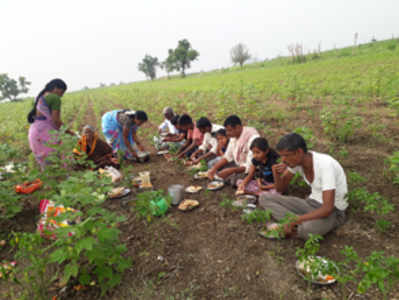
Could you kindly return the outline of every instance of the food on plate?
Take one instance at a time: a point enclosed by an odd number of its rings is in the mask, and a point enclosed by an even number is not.
[[[310,278],[314,283],[325,284],[330,284],[336,281],[335,277],[327,273],[333,272],[338,270],[335,264],[321,257],[316,256],[316,257],[311,256],[306,259],[301,261],[297,261],[296,267],[298,271],[305,279]]]
[[[208,176],[208,172],[206,171],[201,171],[197,173],[193,176],[197,179],[206,179]]]
[[[118,188],[113,188],[109,193],[109,197],[112,198],[118,197],[122,196],[125,190],[125,188],[123,187],[116,187]]]
[[[183,211],[190,210],[198,206],[199,204],[200,203],[196,200],[195,200],[188,199],[184,200],[179,204],[178,209]]]
[[[196,186],[192,185],[192,186],[187,187],[185,191],[189,193],[195,193],[199,192],[202,188],[201,186]]]
[[[209,190],[213,190],[218,189],[224,186],[224,183],[221,181],[211,181],[213,182],[209,183],[207,187]]]

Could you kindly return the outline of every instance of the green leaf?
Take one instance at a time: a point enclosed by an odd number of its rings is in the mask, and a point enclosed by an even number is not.
[[[67,283],[69,281],[70,277],[76,277],[78,273],[79,269],[79,267],[77,263],[76,262],[72,262],[68,264],[67,264],[64,270],[64,273],[63,282]]]
[[[97,242],[96,241],[93,237],[87,237],[83,239],[78,241],[77,245],[76,243],[76,248],[78,251],[79,254],[83,249],[89,250],[89,251],[93,249],[93,245]]]
[[[51,263],[56,262],[60,264],[68,258],[68,252],[66,248],[64,247],[58,249],[52,253],[51,253],[49,261]]]

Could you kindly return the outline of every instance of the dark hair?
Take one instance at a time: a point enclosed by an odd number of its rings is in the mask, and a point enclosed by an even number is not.
[[[182,114],[184,115],[180,116],[179,121],[179,125],[181,126],[193,124],[192,119],[188,114]]]
[[[33,123],[34,122],[34,118],[36,114],[36,110],[37,104],[39,100],[46,92],[50,92],[54,90],[56,88],[66,91],[67,87],[66,83],[63,80],[59,79],[54,79],[52,80],[46,84],[45,88],[39,93],[35,100],[34,106],[27,116],[27,119],[29,123]]]
[[[238,125],[242,125],[240,118],[236,115],[232,115],[228,117],[227,117],[224,123],[224,127],[230,126],[232,127],[236,127]]]
[[[196,124],[197,128],[201,128],[212,127],[212,125],[208,118],[204,117],[201,117],[201,118],[197,120]]]
[[[262,151],[265,152],[269,149],[269,145],[267,139],[262,137],[258,137],[254,139],[251,144],[250,147],[251,150],[256,147],[257,148]]]
[[[146,122],[148,119],[146,112],[139,110],[137,111],[136,111],[134,115],[135,119],[141,121]]]
[[[278,151],[285,150],[291,151],[295,151],[299,149],[302,149],[304,153],[307,153],[307,146],[305,141],[302,136],[296,133],[291,133],[282,137],[278,143],[276,147]]]
[[[170,121],[173,125],[177,125],[178,122],[180,117],[179,115],[175,115]]]
[[[228,136],[226,134],[226,130],[223,128],[219,129],[215,134],[216,136],[220,135],[224,136]]]
[[[269,151],[267,155],[269,159],[273,160],[271,161],[276,161],[279,157],[278,153],[273,149],[269,147],[269,145],[267,139],[262,137],[259,137],[254,139],[250,146],[250,150],[254,149],[252,148],[257,148],[263,152]]]

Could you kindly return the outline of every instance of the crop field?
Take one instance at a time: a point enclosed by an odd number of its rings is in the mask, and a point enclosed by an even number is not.
[[[123,200],[107,200],[105,196],[113,184],[91,171],[78,171],[65,167],[76,139],[65,135],[58,151],[63,154],[46,172],[40,173],[29,148],[26,116],[32,105],[31,101],[0,104],[0,166],[13,161],[18,171],[0,180],[0,240],[5,242],[0,248],[0,261],[16,261],[16,266],[0,280],[0,299],[96,299],[101,296],[116,299],[399,299],[399,220],[398,216],[399,194],[399,39],[361,45],[355,49],[347,48],[324,52],[319,56],[308,55],[306,63],[293,64],[288,56],[250,65],[194,74],[184,78],[162,79],[68,93],[62,99],[62,120],[71,130],[78,131],[86,124],[93,125],[101,134],[101,115],[110,110],[124,108],[145,110],[150,120],[137,132],[152,154],[149,164],[122,164],[123,185],[132,189],[130,178],[142,170],[150,171],[155,192],[134,192]],[[268,216],[259,211],[248,217],[242,217],[242,211],[233,207],[234,191],[229,185],[219,192],[202,191],[193,198],[200,202],[200,208],[184,214],[172,206],[164,217],[153,217],[142,203],[176,183],[188,185],[194,182],[191,174],[180,164],[155,155],[152,140],[163,117],[162,108],[170,106],[178,113],[188,113],[195,119],[206,115],[213,123],[222,124],[227,115],[238,114],[245,124],[257,128],[273,147],[285,133],[296,132],[303,136],[312,150],[328,153],[340,162],[346,173],[349,186],[348,222],[319,241],[313,240],[307,243],[297,240],[267,240],[257,235]],[[45,239],[36,233],[40,200],[45,198],[76,209],[82,221],[58,232],[56,239]],[[317,286],[305,281],[295,273],[296,256],[305,251],[329,258],[339,265],[338,282],[330,286]],[[16,184],[39,177],[44,184],[42,189],[31,195],[17,195],[13,189]],[[287,193],[302,197],[310,192],[303,181],[296,179]]]

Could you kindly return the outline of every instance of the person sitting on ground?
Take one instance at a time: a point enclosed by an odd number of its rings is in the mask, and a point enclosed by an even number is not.
[[[87,156],[87,160],[91,160],[95,165],[96,169],[105,167],[106,166],[112,166],[119,169],[119,164],[118,160],[114,155],[112,148],[106,142],[99,138],[93,127],[89,125],[87,125],[82,128],[81,138],[79,139],[77,147],[73,151],[76,155],[81,156],[84,152]]]
[[[344,223],[345,219],[345,210],[349,206],[346,198],[347,190],[347,183],[345,174],[343,169],[339,162],[334,159],[330,155],[307,150],[307,146],[303,137],[295,133],[291,133],[282,137],[277,145],[276,149],[280,156],[282,163],[274,165],[272,167],[276,190],[281,193],[285,191],[291,180],[296,173],[300,174],[311,188],[311,193],[309,197],[305,199],[289,196],[266,194],[261,195],[259,201],[260,205],[266,210],[270,210],[274,219],[281,220],[287,216],[285,215],[293,214],[296,219],[284,226],[284,230],[285,236],[295,236],[306,240],[310,234],[315,234],[324,235]]]
[[[168,133],[166,136],[159,138],[154,137],[154,141],[157,149],[160,150],[173,149],[177,150],[183,145],[186,138],[187,132],[180,129],[180,127],[178,123],[179,117],[179,115],[175,115],[171,120],[170,123],[176,128],[176,132],[172,134],[173,133]]]
[[[226,134],[226,130],[223,128],[218,130],[215,134],[215,135],[217,142],[216,157],[208,161],[208,169],[211,169],[216,163],[222,159],[227,148],[228,147],[229,139]]]
[[[114,110],[104,114],[102,118],[102,130],[107,142],[112,148],[115,153],[119,151],[123,153],[125,159],[131,160],[133,159],[140,160],[140,155],[145,154],[145,150],[144,147],[137,137],[136,133],[139,127],[148,120],[147,114],[143,111],[121,110]]]
[[[222,159],[213,166],[211,170],[208,171],[208,179],[213,180],[216,175],[234,185],[239,176],[249,171],[249,167],[252,160],[252,154],[250,150],[250,146],[253,140],[259,136],[259,134],[255,128],[243,126],[239,117],[235,115],[231,115],[225,120],[224,125],[227,135],[230,140],[226,151]],[[219,172],[217,171],[225,166],[225,168]]]
[[[195,152],[202,143],[203,141],[204,136],[201,132],[194,124],[191,117],[187,114],[183,114],[180,118],[179,121],[179,125],[181,129],[182,130],[187,131],[187,137],[186,141],[179,150],[177,154],[179,158],[183,158],[184,156],[189,157]]]
[[[197,127],[204,136],[202,144],[199,147],[191,156],[190,158],[193,164],[197,164],[203,159],[207,160],[216,156],[218,143],[216,138],[214,136],[219,129],[223,129],[223,126],[211,123],[207,117],[201,117],[196,124]]]
[[[165,118],[165,119],[160,125],[158,128],[158,132],[161,136],[161,134],[165,134],[166,136],[170,135],[174,135],[178,134],[178,131],[174,124],[173,125],[171,121],[174,117],[174,113],[172,108],[170,107],[165,107],[163,110],[163,114]]]
[[[244,180],[240,179],[237,182],[237,195],[246,193],[258,196],[264,193],[269,193],[276,194],[272,169],[272,166],[276,164],[279,156],[274,150],[270,148],[267,140],[263,137],[259,137],[254,139],[250,147],[253,154],[253,158],[247,175]]]

